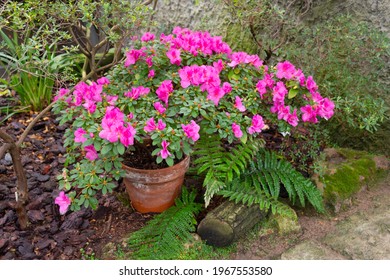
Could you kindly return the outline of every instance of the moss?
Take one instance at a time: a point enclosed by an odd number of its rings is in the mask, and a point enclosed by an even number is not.
[[[361,151],[356,151],[349,149],[337,149],[338,153],[345,159],[342,163],[334,166],[328,166],[329,170],[334,170],[333,173],[329,172],[324,177],[325,188],[324,193],[325,197],[328,201],[335,198],[347,199],[360,190],[363,185],[367,185],[378,176],[380,172],[377,170],[375,162],[372,155]]]

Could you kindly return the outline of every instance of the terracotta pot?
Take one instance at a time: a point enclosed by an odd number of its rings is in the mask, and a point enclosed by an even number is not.
[[[133,168],[123,165],[125,172],[124,182],[126,187],[127,192],[130,197],[131,203],[134,209],[141,213],[150,213],[148,212],[160,213],[172,206],[180,193],[186,171],[188,170],[190,158],[188,155],[180,162],[170,167],[154,170],[146,170]]]

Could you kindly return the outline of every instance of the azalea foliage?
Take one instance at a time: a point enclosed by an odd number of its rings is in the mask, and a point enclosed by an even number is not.
[[[61,123],[72,122],[66,133],[65,144],[68,148],[69,154],[66,165],[73,168],[66,168],[60,178],[62,187],[68,191],[75,187],[82,191],[70,191],[73,211],[82,206],[97,206],[96,191],[111,192],[114,186],[111,179],[119,179],[123,174],[121,168],[122,154],[146,137],[152,139],[153,153],[159,163],[165,160],[168,165],[173,165],[175,160],[191,153],[193,144],[200,138],[200,129],[207,134],[216,134],[230,143],[241,140],[244,144],[249,137],[254,137],[266,129],[268,124],[277,124],[280,130],[287,133],[291,128],[302,124],[317,123],[322,119],[329,119],[333,114],[334,105],[332,100],[322,97],[312,76],[306,77],[303,72],[288,61],[280,62],[274,67],[264,65],[257,55],[250,55],[244,52],[232,52],[228,44],[219,37],[213,37],[209,33],[176,27],[172,34],[156,36],[151,33],[145,33],[140,39],[132,38],[132,46],[126,51],[124,63],[119,65],[104,77],[89,83],[82,82],[76,85],[72,92],[66,89],[61,89],[56,97],[58,101],[55,107],[55,112],[60,114]]]

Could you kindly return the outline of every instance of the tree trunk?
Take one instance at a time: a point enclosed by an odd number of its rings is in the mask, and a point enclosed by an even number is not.
[[[257,223],[267,216],[268,212],[262,211],[260,210],[258,205],[254,205],[250,207],[242,204],[236,204],[230,201],[226,201],[216,208],[208,213],[206,217],[199,224],[197,232],[207,244],[219,247],[227,246],[234,242],[241,236],[249,231]]]

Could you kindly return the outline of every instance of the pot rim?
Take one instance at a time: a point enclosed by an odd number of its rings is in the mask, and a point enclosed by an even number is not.
[[[179,162],[178,163],[171,166],[166,167],[158,169],[142,169],[138,168],[130,167],[122,163],[122,168],[125,170],[141,173],[152,173],[156,171],[162,171],[162,172],[170,170],[168,169],[174,170],[172,169],[182,168],[184,165],[184,168],[188,168],[190,159],[190,157],[189,155],[185,155],[183,159]]]

